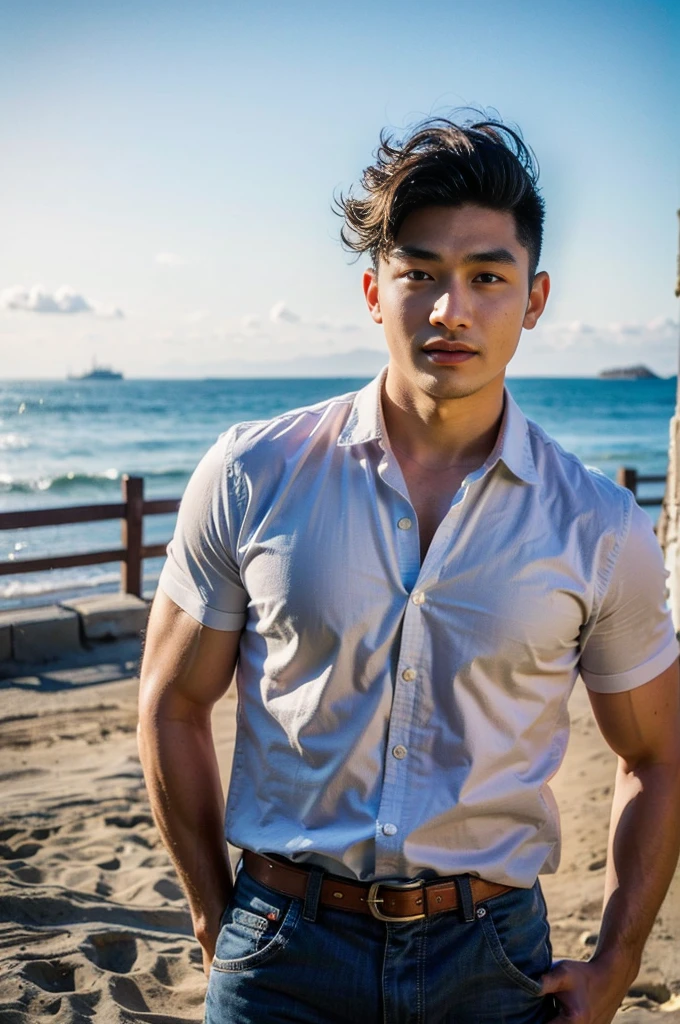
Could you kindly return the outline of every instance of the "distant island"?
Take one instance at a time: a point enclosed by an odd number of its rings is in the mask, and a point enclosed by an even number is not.
[[[621,380],[637,380],[660,379],[658,375],[644,365],[641,364],[625,367],[606,369],[598,373],[598,378],[602,379]]]

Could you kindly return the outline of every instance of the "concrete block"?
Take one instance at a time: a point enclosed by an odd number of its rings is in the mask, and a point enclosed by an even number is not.
[[[79,619],[76,613],[54,605],[4,612],[0,625],[7,622],[11,623],[13,658],[16,662],[35,662],[48,661],[81,650]]]
[[[77,613],[80,618],[84,638],[88,641],[98,641],[113,640],[138,635],[145,628],[149,609],[145,601],[133,595],[117,593],[72,600],[63,603],[62,607]]]
[[[0,622],[0,662],[10,660],[12,655],[11,624],[8,620],[7,622]]]

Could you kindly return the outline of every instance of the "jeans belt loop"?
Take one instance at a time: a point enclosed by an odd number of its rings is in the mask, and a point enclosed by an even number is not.
[[[470,923],[475,920],[475,905],[469,875],[456,875],[455,882],[458,892],[463,919],[466,923]]]
[[[325,872],[321,869],[317,867],[312,867],[309,872],[307,887],[304,899],[303,914],[303,919],[312,923],[316,921],[323,880]]]

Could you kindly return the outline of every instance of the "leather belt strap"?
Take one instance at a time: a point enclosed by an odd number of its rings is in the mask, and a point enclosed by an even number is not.
[[[323,906],[359,913],[368,914],[385,921],[405,921],[419,919],[436,913],[458,909],[460,903],[457,886],[453,879],[426,882],[422,880],[404,883],[387,881],[365,884],[331,876],[325,876],[322,883],[320,901]],[[311,871],[245,850],[243,856],[243,865],[248,874],[257,881],[282,894],[304,900]],[[503,885],[472,877],[470,881],[474,906],[511,890],[511,886]]]

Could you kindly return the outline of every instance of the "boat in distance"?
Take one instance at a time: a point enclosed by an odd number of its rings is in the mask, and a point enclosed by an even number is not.
[[[85,372],[81,374],[68,374],[68,379],[80,381],[95,380],[123,380],[123,373],[115,370],[109,366],[98,364],[94,360],[91,370]]]

